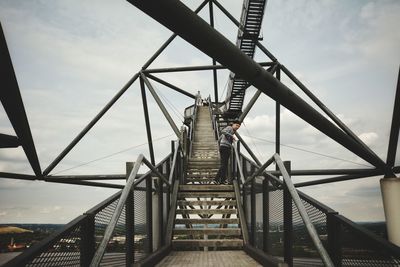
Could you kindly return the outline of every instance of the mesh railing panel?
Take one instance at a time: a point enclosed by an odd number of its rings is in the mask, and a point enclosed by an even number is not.
[[[270,220],[269,231],[269,243],[268,245],[270,253],[274,256],[278,256],[283,257],[283,190],[275,190],[269,192],[269,216]]]
[[[391,255],[388,251],[375,245],[372,242],[361,235],[357,234],[354,230],[346,225],[342,225],[341,235],[342,245],[341,254],[342,252],[342,266],[400,266],[400,255],[395,256]]]
[[[143,259],[150,253],[147,248],[148,248],[148,244],[149,240],[146,230],[146,224],[147,220],[146,213],[146,191],[134,191],[134,260],[135,262],[139,261]],[[145,187],[145,180],[138,187]]]
[[[324,266],[319,254],[309,234],[298,210],[297,206],[292,201],[293,223],[293,260],[294,266]],[[309,203],[302,199],[302,202],[306,210],[308,215],[318,234],[318,235],[326,250],[327,246],[327,233],[326,214]]]
[[[81,229],[80,225],[77,225],[64,234],[61,238],[51,246],[47,248],[47,250],[36,257],[30,262],[25,265],[28,266],[80,266],[80,243]]]
[[[124,208],[119,218],[115,228],[112,236],[106,247],[105,253],[99,266],[121,266],[125,265],[125,233],[126,229],[125,224],[125,208]],[[96,250],[104,235],[105,230],[110,221],[113,214],[118,203],[119,199],[117,199],[111,203],[95,215],[95,244]]]
[[[262,201],[262,193],[257,193],[255,194],[256,212],[255,216],[256,214],[255,236],[254,245],[256,248],[263,249],[263,213],[257,211],[262,211]]]

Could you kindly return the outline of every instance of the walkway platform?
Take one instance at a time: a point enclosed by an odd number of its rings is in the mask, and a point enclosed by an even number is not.
[[[167,256],[158,264],[155,266],[160,267],[168,266],[197,267],[213,266],[224,267],[229,267],[238,266],[245,267],[262,266],[249,256],[243,251],[239,250],[235,250],[231,251],[210,251],[206,252],[200,251],[173,251]]]

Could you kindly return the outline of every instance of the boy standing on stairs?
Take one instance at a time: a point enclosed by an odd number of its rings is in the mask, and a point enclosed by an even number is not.
[[[235,132],[239,129],[241,125],[241,121],[233,121],[232,125],[230,126],[225,127],[221,132],[221,134],[218,140],[220,156],[220,167],[217,173],[215,180],[217,184],[223,184],[227,182],[226,180],[228,164],[229,158],[231,153],[231,149],[233,141],[236,140],[234,137]]]

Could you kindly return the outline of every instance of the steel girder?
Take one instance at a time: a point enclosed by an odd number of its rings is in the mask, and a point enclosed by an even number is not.
[[[0,23],[0,75],[2,84],[2,88],[0,91],[0,99],[3,106],[12,125],[20,143],[34,172],[37,176],[41,176],[41,169],[28,121],[19,88],[6,42],[2,28]]]
[[[378,157],[370,152],[332,123],[308,104],[254,61],[242,52],[233,44],[220,33],[214,29],[206,22],[198,16],[191,10],[178,0],[166,0],[162,1],[150,0],[129,0],[129,2],[178,35],[209,56],[215,59],[223,65],[227,67],[233,72],[238,74],[264,93],[272,98],[323,133],[342,145],[351,151],[376,167],[382,169],[387,169],[386,164]]]

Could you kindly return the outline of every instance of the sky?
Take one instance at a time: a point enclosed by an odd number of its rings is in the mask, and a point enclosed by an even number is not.
[[[44,170],[157,50],[172,33],[126,1],[87,0],[83,1],[0,0],[0,21],[4,32],[28,118],[42,170]],[[400,33],[396,27],[400,18],[400,1],[394,1],[268,0],[262,27],[262,43],[333,112],[382,159],[386,157],[400,57]],[[141,152],[149,158],[139,83],[135,82],[130,88],[51,173],[55,175],[100,174],[125,174],[125,162],[134,161]],[[0,178],[0,223],[66,223],[114,193],[114,189],[55,184],[38,181],[25,181]],[[293,169],[371,168],[369,164],[325,136],[286,109],[281,108],[281,158],[291,161]],[[378,176],[359,180],[307,187],[300,190],[356,221],[384,221]],[[239,131],[261,161],[267,160],[274,152],[275,103],[263,94],[248,115]],[[211,65],[212,59],[177,37],[149,68],[203,65]],[[148,94],[151,126],[157,163],[170,152],[170,142],[176,138],[153,98]],[[156,75],[194,94],[199,90],[203,96],[213,95],[213,79],[210,71]],[[184,108],[193,104],[193,100],[154,82],[154,86],[179,128],[182,124]],[[21,148],[0,149],[0,172],[33,173]],[[235,44],[237,28],[215,7],[215,27]],[[220,100],[224,100],[229,72],[225,70],[218,70],[218,83]],[[3,108],[0,106],[0,133],[15,135]],[[236,18],[240,17],[242,1],[221,1]],[[282,74],[282,82],[313,106],[316,106]],[[255,60],[261,62],[270,61],[261,51],[256,51]],[[317,177],[293,177],[293,182],[310,181]],[[183,1],[193,10],[201,1]],[[246,95],[246,104],[256,90],[250,86]],[[208,7],[199,14],[208,21]],[[396,165],[400,164],[400,158],[397,154]]]

